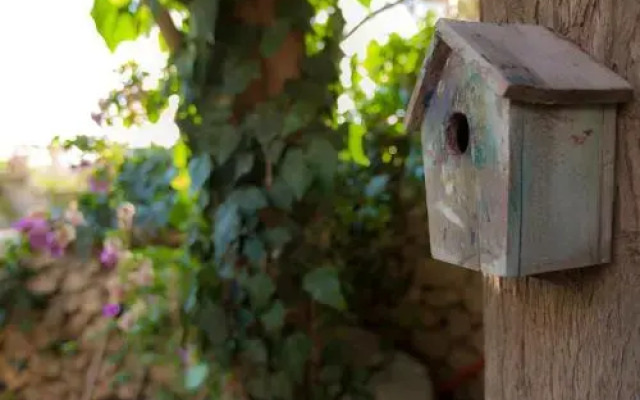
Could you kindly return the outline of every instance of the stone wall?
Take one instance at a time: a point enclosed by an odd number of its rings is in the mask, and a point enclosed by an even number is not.
[[[32,293],[48,298],[47,305],[43,310],[12,315],[8,325],[0,334],[0,383],[4,386],[2,396],[9,392],[15,400],[101,400],[126,400],[139,398],[139,395],[160,385],[169,384],[174,377],[169,366],[159,366],[150,370],[142,370],[134,358],[122,354],[123,341],[117,330],[109,329],[109,319],[102,316],[102,308],[107,300],[106,283],[112,274],[104,271],[96,262],[82,262],[76,259],[66,258],[53,261],[42,258],[29,263],[29,268],[34,269],[37,274],[26,283]],[[116,377],[124,371],[131,374],[125,381]]]

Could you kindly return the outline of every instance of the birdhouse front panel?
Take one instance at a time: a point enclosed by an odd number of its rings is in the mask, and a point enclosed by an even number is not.
[[[423,156],[428,207],[432,254],[436,259],[473,269],[480,269],[483,263],[504,263],[507,236],[508,212],[508,186],[503,183],[508,179],[509,145],[507,131],[509,114],[507,101],[489,90],[481,74],[453,53],[448,59],[439,82],[429,100],[422,132]]]
[[[616,74],[596,62],[574,45],[540,26],[513,24],[493,24],[440,20],[408,109],[405,121],[409,129],[421,127],[431,249],[434,258],[461,266],[501,276],[523,276],[604,263],[610,261],[614,185],[613,181],[616,105],[632,98],[632,87]]]

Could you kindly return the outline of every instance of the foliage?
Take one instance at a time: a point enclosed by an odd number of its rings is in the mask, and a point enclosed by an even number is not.
[[[195,0],[188,3],[162,2],[164,7],[187,15],[182,28],[182,46],[174,51],[158,88],[141,90],[144,74],[131,63],[124,70],[126,83],[102,104],[98,122],[110,123],[115,117],[132,124],[158,116],[168,95],[179,95],[177,120],[185,139],[169,152],[158,149],[137,150],[124,157],[103,156],[92,177],[95,190],[80,197],[80,205],[94,238],[103,243],[100,258],[124,271],[151,264],[155,278],[152,286],[139,285],[116,305],[130,310],[116,315],[119,321],[134,312],[136,329],[126,329],[144,354],[169,354],[147,338],[168,335],[161,344],[195,343],[196,360],[184,366],[184,391],[241,392],[253,399],[310,399],[365,398],[368,371],[359,370],[340,348],[346,344],[325,339],[333,327],[356,322],[378,296],[400,297],[407,280],[379,279],[387,267],[381,253],[398,251],[392,237],[399,227],[394,218],[404,205],[421,191],[415,177],[420,162],[414,139],[403,132],[399,121],[421,56],[430,39],[432,20],[419,35],[407,41],[394,35],[385,46],[373,42],[364,61],[353,58],[351,84],[343,88],[338,79],[339,46],[344,22],[335,1],[281,0],[271,24],[263,26],[232,17],[237,3],[231,0]],[[110,48],[147,30],[148,9],[128,0],[95,0],[93,18]],[[270,78],[264,62],[277,59],[285,67],[280,49],[299,32],[304,34],[305,51],[300,56],[299,71],[279,90],[248,97]],[[129,253],[127,249],[147,242],[152,232],[179,233],[172,250],[166,246],[142,247]],[[359,109],[339,116],[334,106],[339,95],[352,97]],[[129,201],[136,212],[130,224],[124,222],[117,206]],[[363,78],[380,85],[371,97],[358,87]],[[179,294],[162,299],[174,286],[168,283],[179,282]],[[330,16],[320,23],[312,17],[321,10]],[[144,311],[135,305],[144,298]],[[108,18],[124,21],[115,26]],[[160,4],[150,0],[151,11]]]

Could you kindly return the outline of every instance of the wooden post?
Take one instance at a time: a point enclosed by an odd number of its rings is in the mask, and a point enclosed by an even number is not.
[[[620,107],[617,117],[618,130],[617,145],[613,264],[521,279],[484,278],[485,308],[486,400],[640,400],[640,101],[637,90],[634,101]],[[488,22],[520,22],[544,25],[564,36],[627,79],[635,88],[640,90],[640,2],[635,0],[481,0],[481,19]]]

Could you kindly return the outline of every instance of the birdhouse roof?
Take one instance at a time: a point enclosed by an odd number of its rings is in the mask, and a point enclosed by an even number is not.
[[[405,122],[411,129],[421,122],[429,95],[438,83],[442,71],[451,52],[456,52],[464,61],[474,65],[490,87],[500,96],[526,103],[559,104],[597,104],[625,102],[631,98],[632,89],[629,83],[607,68],[594,60],[574,44],[558,36],[546,28],[537,25],[480,23],[440,19],[436,25],[436,31],[411,99]]]

